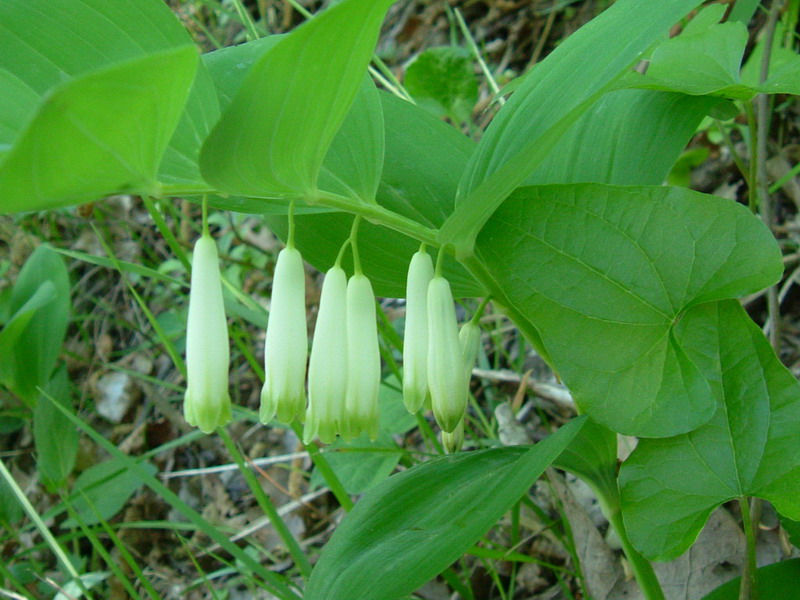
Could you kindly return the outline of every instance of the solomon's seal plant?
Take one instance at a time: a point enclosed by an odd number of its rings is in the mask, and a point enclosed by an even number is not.
[[[342,506],[349,509],[353,501],[312,439],[390,438],[398,432],[378,419],[379,391],[402,382],[406,402],[434,449],[436,440],[421,409],[428,396],[447,451],[457,451],[479,406],[467,411],[470,371],[479,347],[478,312],[459,334],[453,298],[491,298],[569,388],[580,416],[533,446],[497,447],[476,435],[482,450],[405,464],[405,469],[369,490],[342,521],[311,572],[295,541],[271,514],[305,581],[288,580],[230,544],[226,548],[258,573],[267,592],[283,599],[394,600],[409,595],[480,544],[488,529],[521,499],[550,464],[574,473],[593,488],[647,600],[666,598],[649,560],[671,560],[692,546],[712,510],[737,500],[749,555],[740,597],[754,598],[756,566],[750,499],[769,502],[787,520],[800,520],[800,387],[738,300],[779,283],[784,264],[773,234],[766,161],[769,114],[765,95],[800,93],[800,60],[794,50],[776,54],[774,74],[764,60],[758,78],[741,66],[757,1],[713,3],[696,13],[700,0],[617,0],[510,87],[478,142],[406,100],[400,84],[380,72],[384,92],[367,73],[390,0],[341,0],[284,37],[271,36],[202,55],[162,0],[48,0],[49,21],[37,21],[44,0],[3,0],[0,8],[0,211],[15,212],[58,208],[119,193],[199,202],[206,194],[213,209],[258,213],[286,244],[276,268],[266,341],[262,420],[293,421],[306,415],[308,451]],[[216,250],[205,228],[195,250],[187,339],[186,419],[208,433],[231,419],[227,389],[228,347]],[[688,142],[707,117],[747,119],[752,161],[746,175],[749,205],[664,183]],[[404,376],[396,362],[401,355],[378,345],[375,296],[408,298]],[[307,350],[303,258],[327,275],[311,358],[308,407],[304,393]],[[0,341],[13,347],[14,364],[0,369],[0,380],[21,382],[20,322],[31,315],[19,306]],[[620,466],[617,460],[617,433],[639,437],[638,447]],[[777,323],[777,295],[768,291],[768,321]],[[421,246],[439,254],[434,274]],[[798,4],[793,0],[787,13],[797,24]],[[768,57],[773,45],[764,41],[758,51]],[[341,259],[346,247],[353,253],[352,265]],[[770,5],[774,23],[782,3]]]

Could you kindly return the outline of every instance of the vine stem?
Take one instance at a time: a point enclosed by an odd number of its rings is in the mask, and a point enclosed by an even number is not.
[[[753,523],[751,517],[750,506],[747,497],[741,497],[739,500],[746,542],[746,560],[741,578],[741,582],[738,599],[741,600],[758,600],[757,576],[756,545],[755,533]]]

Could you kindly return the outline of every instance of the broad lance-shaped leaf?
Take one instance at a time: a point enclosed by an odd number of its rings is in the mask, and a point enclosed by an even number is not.
[[[676,338],[710,382],[717,399],[717,410],[711,421],[686,435],[656,440],[640,440],[638,447],[622,467],[620,478],[624,517],[630,539],[641,553],[651,558],[666,559],[679,555],[693,543],[713,509],[730,499],[755,496],[769,500],[780,513],[791,519],[800,519],[800,389],[794,376],[780,363],[759,328],[750,319],[736,300],[705,303],[686,312],[676,329]]]
[[[431,116],[417,106],[381,91],[380,96],[385,134],[385,152],[377,198],[380,205],[429,227],[439,227],[451,211],[459,176],[475,143],[452,127]],[[359,230],[362,268],[371,281],[378,296],[404,298],[407,270],[412,256],[419,248],[419,241],[387,228],[364,221]],[[333,265],[343,242],[349,237],[353,215],[342,213],[300,215],[296,216],[296,243],[303,253],[304,258],[323,272]],[[451,258],[445,258],[444,274],[457,297],[483,296],[483,289],[461,265]],[[287,222],[285,216],[267,216],[267,224],[285,240]],[[353,273],[348,255],[345,259],[346,270]]]
[[[20,272],[11,294],[11,311],[13,316],[0,335],[0,347],[3,351],[0,369],[0,378],[11,390],[31,407],[35,406],[41,395],[39,389],[45,387],[51,379],[62,346],[69,320],[70,304],[70,290],[69,277],[63,259],[51,248],[44,245],[37,248],[28,259]]]
[[[516,312],[525,315],[537,330],[554,367],[571,390],[579,404],[596,421],[619,432],[648,437],[666,437],[694,429],[712,417],[716,404],[706,381],[674,335],[674,325],[686,309],[703,302],[740,296],[773,284],[783,272],[780,252],[771,233],[745,207],[733,202],[679,188],[583,184],[520,188],[507,200],[482,230],[475,250]]]
[[[585,419],[579,417],[536,446],[507,447],[445,456],[421,464],[391,477],[366,493],[342,522],[325,548],[312,574],[305,592],[305,600],[394,600],[413,591],[443,570],[459,557],[495,523],[530,487],[584,425]]]
[[[162,193],[157,178],[159,164],[181,114],[194,74],[198,58],[194,48],[188,46],[140,58],[74,79],[57,88],[44,99],[35,118],[19,137],[0,165],[0,212],[13,212],[48,209],[97,199],[112,193],[137,193],[157,196]]]
[[[503,201],[549,153],[557,141],[581,115],[608,89],[609,84],[660,36],[665,35],[669,27],[698,4],[697,0],[620,0],[570,37],[534,69],[493,120],[480,142],[460,182],[456,210],[443,228],[440,237],[443,242],[455,244],[459,253],[468,255],[480,228]]]
[[[164,3],[154,0],[108,2],[104,0],[10,0],[0,3],[0,193],[0,212],[31,210],[65,205],[119,191],[157,192],[156,171],[180,115],[198,62],[190,37]]]
[[[281,40],[257,61],[207,140],[201,155],[201,170],[206,180],[227,193],[253,197],[298,196],[314,195],[322,162],[358,91],[376,44],[383,16],[394,0],[345,0],[308,21]]]

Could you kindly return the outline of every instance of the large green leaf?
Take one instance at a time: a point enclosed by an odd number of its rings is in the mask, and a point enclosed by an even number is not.
[[[557,141],[569,128],[651,44],[666,33],[669,27],[698,4],[697,0],[620,0],[561,44],[557,49],[535,68],[496,116],[482,138],[463,175],[458,194],[457,208],[440,234],[442,242],[455,244],[460,254],[469,254],[475,237],[483,224],[504,200],[548,155]]]
[[[473,142],[453,128],[434,118],[418,107],[385,93],[380,93],[385,134],[385,155],[377,198],[380,205],[429,227],[439,227],[451,211],[459,177],[474,146]],[[373,283],[376,294],[387,297],[404,297],[408,265],[412,255],[419,249],[419,241],[385,227],[365,222],[360,226],[358,239],[363,269]],[[342,244],[349,237],[353,216],[343,213],[296,216],[296,243],[306,260],[323,272],[332,266]],[[458,262],[448,257],[443,268],[456,296],[480,296],[484,291]],[[285,238],[287,225],[285,217],[268,217],[267,222],[278,235]],[[354,103],[353,111],[360,106]]]
[[[565,183],[606,183],[622,185],[661,185],[665,178],[706,114],[719,103],[718,99],[646,90],[622,90],[607,93],[585,113],[558,142],[550,153],[525,181],[526,185]]]
[[[314,195],[318,176],[323,160],[359,89],[377,41],[381,21],[392,0],[345,0],[311,19],[281,40],[255,63],[207,140],[201,155],[201,168],[205,179],[224,192],[250,197],[301,196]]]
[[[28,259],[20,272],[12,292],[11,309],[14,316],[6,327],[14,329],[14,334],[7,337],[6,328],[0,336],[3,350],[1,374],[4,383],[30,406],[35,406],[40,394],[38,388],[44,388],[50,380],[66,333],[70,308],[70,286],[66,267],[58,254],[46,246],[39,246]]]
[[[758,588],[759,597],[767,599],[800,600],[800,588],[797,584],[800,579],[800,557],[757,568]],[[738,600],[741,582],[741,578],[737,577],[719,587],[705,597],[701,600]]]
[[[792,519],[800,519],[800,451],[800,388],[795,378],[780,362],[760,330],[750,319],[737,301],[729,300],[704,304],[687,311],[677,327],[676,338],[709,381],[718,400],[716,413],[710,422],[688,434],[660,440],[642,440],[621,469],[620,480],[624,516],[630,539],[641,553],[651,558],[668,559],[681,553],[693,543],[712,510],[728,500],[750,496],[762,497],[772,502],[778,511]]]
[[[0,212],[11,212],[46,209],[91,200],[115,192],[161,195],[156,172],[180,116],[193,79],[198,58],[194,48],[188,46],[139,58],[73,79],[49,93],[43,101],[36,115],[0,164]]]
[[[200,62],[182,114],[159,167],[157,177],[164,195],[190,195],[194,193],[210,192],[211,188],[203,179],[200,173],[199,156],[202,145],[220,116],[219,104],[213,82],[204,64]]]
[[[164,3],[157,0],[8,0],[0,3],[0,161],[0,212],[43,208],[97,197],[105,193],[128,190],[133,186],[153,191],[156,168],[178,118],[191,81],[196,57],[188,55],[191,39]],[[98,159],[98,179],[90,172],[91,162]],[[89,178],[81,186],[79,173],[82,168]],[[142,93],[142,107],[134,106],[137,93]],[[72,187],[59,183],[62,176],[73,183]],[[143,64],[138,62],[153,54],[153,62]],[[158,111],[144,116],[146,107]],[[155,80],[146,83],[145,71]],[[161,86],[156,97],[153,87]],[[114,166],[103,164],[110,159]]]
[[[367,493],[342,522],[325,548],[309,580],[305,596],[306,600],[394,600],[413,591],[443,570],[460,556],[519,499],[580,430],[585,421],[579,418],[534,447],[511,447],[451,455],[435,459],[393,476]]]
[[[782,274],[781,254],[770,232],[746,208],[736,203],[679,188],[637,186],[625,187],[585,184],[520,188],[502,206],[482,231],[475,250],[513,310],[528,319],[537,329],[552,365],[570,388],[579,404],[598,422],[618,432],[662,438],[694,429],[712,417],[716,404],[707,383],[675,337],[673,328],[685,310],[702,302],[739,296],[773,284]]]

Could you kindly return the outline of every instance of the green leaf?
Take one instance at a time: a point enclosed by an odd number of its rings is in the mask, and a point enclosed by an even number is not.
[[[567,39],[551,54],[535,68],[496,116],[483,136],[464,173],[458,190],[457,209],[441,231],[441,242],[454,244],[459,255],[469,255],[477,232],[503,201],[548,155],[557,141],[581,115],[609,89],[611,84],[656,40],[667,32],[668,28],[698,4],[697,0],[676,0],[668,3],[657,0],[621,0]]]
[[[679,188],[582,184],[520,188],[505,202],[482,231],[475,250],[514,311],[525,316],[537,330],[553,366],[571,390],[577,402],[594,420],[618,432],[649,437],[664,437],[693,430],[711,418],[716,404],[706,381],[675,337],[674,328],[682,313],[695,304],[752,293],[778,281],[783,269],[779,250],[769,230],[741,204]]]
[[[38,209],[64,205],[118,191],[154,191],[156,168],[179,116],[194,73],[196,58],[189,36],[165,4],[156,0],[53,0],[46,3],[10,0],[0,4],[0,162],[0,212]]]
[[[472,141],[453,128],[434,118],[418,107],[385,93],[380,93],[385,133],[385,155],[377,198],[379,205],[430,227],[439,227],[451,211],[459,176],[474,145]],[[395,231],[365,221],[360,226],[358,240],[363,271],[370,278],[377,296],[404,298],[408,265],[412,256],[419,248],[418,241]],[[343,242],[349,237],[353,215],[342,213],[328,213],[296,216],[296,244],[305,259],[321,271],[325,271],[333,265]],[[483,289],[459,263],[449,257],[445,261],[444,271],[453,288],[454,295],[463,297],[483,295]],[[274,216],[265,219],[276,234],[285,239],[287,228],[287,218]],[[351,269],[350,255],[345,257],[345,268]]]
[[[50,380],[64,339],[69,318],[70,302],[70,286],[66,267],[58,254],[47,246],[39,246],[28,259],[20,272],[12,292],[11,308],[15,316],[0,336],[0,346],[4,351],[1,372],[4,383],[30,406],[34,406],[39,398],[38,388],[44,388]],[[9,327],[14,329],[14,334],[6,337],[6,331]]]
[[[593,489],[598,498],[606,500],[612,499],[617,503],[619,495],[617,483],[617,434],[588,418],[586,422],[562,453],[553,463],[554,467],[570,472],[579,477]]]
[[[0,524],[7,530],[23,518],[23,509],[12,489],[3,477],[0,477]]]
[[[796,585],[800,579],[800,558],[793,559],[771,564],[757,569],[758,587],[759,597],[767,599],[800,600],[800,588]],[[719,587],[702,599],[704,600],[738,600],[741,577],[737,577]]]
[[[157,177],[164,195],[186,195],[202,192],[210,192],[211,188],[203,179],[200,173],[199,156],[202,144],[219,118],[220,110],[216,92],[213,82],[204,64],[200,62],[182,114],[159,167]]]
[[[255,63],[207,140],[201,154],[201,169],[206,180],[225,192],[251,197],[314,196],[317,179],[323,160],[359,89],[376,44],[382,19],[392,0],[345,0],[308,21],[281,40]]]
[[[68,411],[72,411],[72,405],[69,382],[67,375],[66,366],[61,366],[44,390],[44,397],[40,398],[34,410],[33,419],[33,433],[37,456],[37,466],[45,481],[56,487],[61,487],[74,468],[78,450],[79,434],[75,427],[53,403],[58,402]]]
[[[440,457],[393,476],[365,494],[340,525],[323,551],[306,588],[305,600],[392,600],[410,593],[443,570],[459,557],[519,499],[580,430],[586,420],[579,418],[534,447],[508,447]]]
[[[98,523],[102,520],[108,520],[119,512],[130,498],[143,484],[138,474],[127,469],[125,465],[115,458],[87,468],[76,480],[71,491],[72,507],[86,526]],[[78,528],[78,522],[70,516],[61,526],[65,528]],[[150,476],[158,470],[149,463],[141,462],[141,466]]]
[[[439,46],[427,49],[418,55],[406,70],[404,81],[405,87],[421,107],[438,117],[448,116],[456,122],[461,123],[470,121],[473,108],[478,100],[478,84],[470,52],[463,48],[455,46]]]
[[[646,74],[631,71],[620,83],[621,87],[637,87],[681,92],[693,95],[706,95],[710,94],[745,100],[752,98],[756,91],[740,83],[739,74],[742,58],[748,38],[747,26],[740,22],[727,22],[703,27],[699,25],[663,43],[654,50]]]
[[[735,498],[757,496],[770,501],[779,512],[792,519],[800,519],[800,455],[797,451],[797,441],[800,437],[800,387],[792,374],[782,365],[759,328],[750,319],[737,301],[730,300],[704,304],[687,311],[677,328],[676,338],[709,381],[718,400],[718,407],[711,421],[689,434],[658,440],[642,440],[621,469],[620,480],[624,518],[631,541],[643,555],[657,559],[666,559],[679,555],[694,542],[712,510],[721,504]]]
[[[781,516],[780,521],[781,525],[788,535],[790,543],[797,548],[800,548],[800,521],[789,519]]]
[[[663,183],[678,158],[704,117],[720,103],[718,99],[646,90],[621,90],[607,93],[587,111],[556,144],[550,153],[525,181],[526,185],[536,185],[562,183],[605,183],[623,185],[659,185]]]

